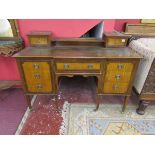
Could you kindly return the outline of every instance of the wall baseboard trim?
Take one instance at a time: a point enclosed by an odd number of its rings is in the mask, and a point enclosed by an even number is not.
[[[20,87],[22,86],[22,82],[19,80],[0,80],[0,90],[4,90],[7,89],[12,88],[15,87],[13,88]]]

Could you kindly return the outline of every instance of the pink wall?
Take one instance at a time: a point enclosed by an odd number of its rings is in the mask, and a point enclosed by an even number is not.
[[[54,37],[79,37],[82,35],[97,24],[103,20],[99,19],[91,19],[93,20],[87,19],[65,19],[30,19],[24,20],[26,19],[20,19],[19,21],[18,19],[19,30],[21,35],[25,41],[26,45],[28,45],[27,34],[29,32],[34,30],[43,31],[50,31],[52,32]],[[104,30],[107,31],[111,31],[114,29],[115,21],[114,19],[105,19],[104,22]]]
[[[21,35],[25,41],[27,46],[28,44],[27,36],[26,36],[28,32],[35,30],[42,31],[50,31],[52,32],[54,37],[58,38],[59,37],[79,37],[82,35],[97,24],[102,20],[100,19],[92,19],[94,20],[80,19],[77,20],[73,19],[25,19],[20,19],[19,21],[18,19],[19,30]]]
[[[104,31],[109,32],[113,31],[115,26],[115,19],[105,19],[104,22]]]
[[[129,23],[133,24],[140,23],[141,20],[139,19],[117,19],[116,18],[115,23],[114,29],[121,32],[122,30],[124,33],[125,29],[125,23]]]
[[[8,57],[4,57],[0,56],[0,80],[20,80],[19,71],[18,73],[17,65],[15,59],[16,58]]]
[[[49,31],[53,32],[54,37],[79,37],[86,32],[91,28],[101,21],[101,19],[94,19],[90,20],[84,19],[73,20],[65,19],[58,19],[60,20],[54,19],[26,19],[28,20],[23,19],[19,19],[18,21],[19,29],[21,36],[25,41],[26,45],[28,45],[27,34],[29,32],[35,30]],[[0,56],[0,80],[20,80],[20,78],[16,63],[15,59],[13,58],[8,58]],[[104,31],[113,31],[115,24],[115,19],[105,19],[104,22]]]

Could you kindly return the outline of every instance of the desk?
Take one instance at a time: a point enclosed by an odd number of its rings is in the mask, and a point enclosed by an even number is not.
[[[98,79],[97,83],[96,104],[96,111],[99,107],[99,99],[101,95],[119,95],[124,96],[124,102],[122,112],[125,110],[128,103],[129,96],[131,95],[131,92],[135,75],[139,62],[142,57],[128,47],[122,48],[106,48],[98,46],[65,46],[41,47],[28,47],[23,50],[19,53],[15,55],[18,65],[22,81],[25,94],[29,108],[31,109],[30,99],[30,95],[49,94],[57,95],[59,87],[59,78],[62,76],[67,76],[71,77],[75,75],[80,75],[85,77],[90,76],[94,76]]]

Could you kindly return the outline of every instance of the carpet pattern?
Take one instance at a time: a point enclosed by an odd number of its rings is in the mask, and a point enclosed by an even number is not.
[[[122,114],[121,111],[121,105],[119,104],[105,104],[101,105],[99,110],[96,113],[92,110],[96,107],[92,104],[85,104],[81,105],[77,104],[73,104],[65,103],[64,105],[65,109],[62,116],[64,120],[60,129],[60,134],[79,135],[136,135],[155,134],[155,108],[154,106],[150,106],[145,114],[146,115],[140,115],[136,114],[135,109],[136,107],[133,105],[129,106],[127,111],[126,112]]]
[[[59,133],[64,134],[65,134],[66,130],[65,124],[63,118],[69,114],[69,112],[65,112],[65,108],[63,108],[64,104],[68,102],[72,104],[78,103],[79,107],[85,103],[85,104],[89,104],[95,106],[96,89],[96,85],[95,81],[93,77],[83,78],[84,77],[75,76],[77,77],[70,78],[66,77],[62,77],[60,82],[60,86],[58,94],[58,99],[57,103],[60,111],[58,113],[56,106],[55,97],[51,95],[43,95],[37,96],[37,97],[33,105],[33,111],[25,115],[20,124],[21,124],[16,133],[16,134],[27,135],[58,135]],[[102,96],[100,100],[101,105],[102,104],[106,104],[114,105],[115,103],[119,103],[121,107],[124,100],[125,99],[121,96]],[[136,113],[137,103],[139,102],[137,96],[133,93],[129,100],[129,105],[135,105],[133,112]],[[64,113],[63,112],[64,116],[62,119],[61,114],[61,109]],[[62,122],[64,123],[63,128],[60,129]],[[146,111],[148,111],[148,107]],[[23,104],[22,101],[21,104]],[[68,120],[67,118],[66,121]],[[22,121],[25,120],[24,122]]]

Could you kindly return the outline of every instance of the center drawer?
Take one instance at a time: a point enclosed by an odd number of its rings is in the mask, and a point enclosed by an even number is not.
[[[92,63],[94,62],[90,63],[78,63],[70,62],[72,63],[68,62],[70,63],[66,62],[68,63],[62,63],[64,62],[61,63],[57,62],[56,65],[56,70],[61,71],[80,71],[89,70],[94,71],[92,70],[97,71],[99,71],[101,68],[101,64],[99,63]]]

